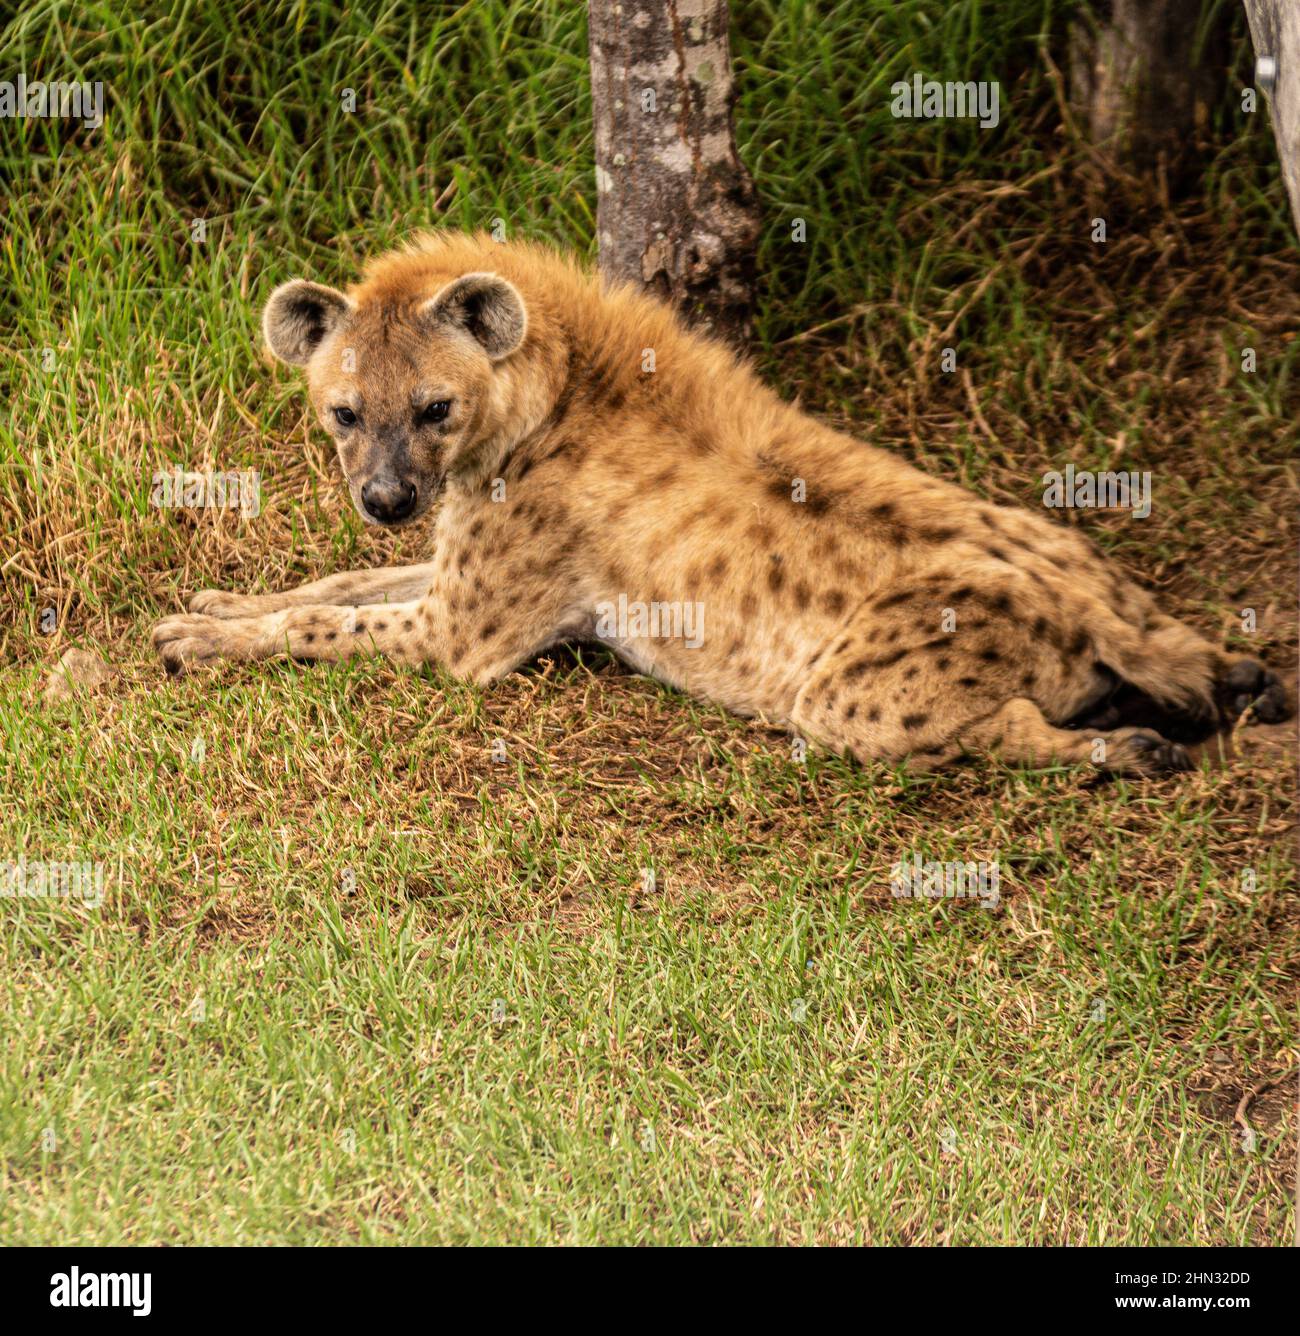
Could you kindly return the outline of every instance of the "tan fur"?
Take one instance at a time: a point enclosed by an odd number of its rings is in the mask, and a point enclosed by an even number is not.
[[[312,402],[335,437],[357,502],[368,478],[400,472],[427,506],[443,487],[432,559],[422,567],[336,576],[277,597],[247,598],[207,591],[154,631],[170,668],[212,657],[340,658],[373,651],[410,664],[435,660],[482,684],[500,678],[558,639],[596,636],[599,610],[607,604],[702,603],[705,633],[698,649],[673,636],[603,636],[627,663],[708,701],[790,726],[808,739],[859,758],[938,765],[973,749],[1027,762],[1082,761],[1139,772],[1184,766],[1185,754],[1142,723],[1204,736],[1258,696],[1260,713],[1286,710],[1276,678],[1228,657],[1168,616],[1077,533],[1028,511],[992,505],[881,450],[830,429],[780,400],[725,348],[687,331],[674,313],[635,291],[606,289],[577,264],[544,248],[441,233],[371,262],[306,364]],[[505,279],[475,341],[472,309],[422,323],[425,306],[466,273]],[[405,422],[430,391],[451,396],[451,417],[436,429]],[[352,403],[372,426],[341,433],[330,416],[336,403]],[[523,334],[517,349],[494,361],[484,340]],[[288,348],[304,327],[277,334],[268,308],[268,329]]]

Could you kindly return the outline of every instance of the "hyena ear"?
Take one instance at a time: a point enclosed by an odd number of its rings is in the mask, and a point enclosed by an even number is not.
[[[493,273],[478,272],[462,275],[421,306],[421,311],[428,320],[461,328],[474,337],[492,361],[501,360],[516,350],[523,341],[528,323],[524,303],[519,292],[511,283]]]
[[[263,311],[262,324],[265,343],[279,360],[298,367],[306,364],[324,338],[352,308],[344,294],[330,287],[299,279],[282,284],[272,292]]]

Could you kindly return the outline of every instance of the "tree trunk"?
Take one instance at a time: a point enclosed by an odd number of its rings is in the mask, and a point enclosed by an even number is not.
[[[749,337],[760,209],[751,177],[737,155],[732,124],[733,85],[730,62],[727,0],[588,0],[598,206],[599,265],[607,278],[635,283],[678,305],[695,325],[739,343]]]
[[[1071,25],[1069,48],[1070,94],[1076,116],[1104,159],[1118,167],[1144,169],[1155,165],[1161,157],[1176,158],[1198,124],[1198,107],[1206,107],[1214,93],[1213,75],[1195,64],[1195,40],[1202,0],[1099,0],[1095,14],[1085,13]]]
[[[1245,7],[1257,59],[1255,80],[1257,93],[1262,91],[1268,97],[1278,152],[1296,226],[1300,232],[1300,9],[1294,0],[1245,0]],[[1273,78],[1269,79],[1261,63],[1266,60],[1272,60]]]

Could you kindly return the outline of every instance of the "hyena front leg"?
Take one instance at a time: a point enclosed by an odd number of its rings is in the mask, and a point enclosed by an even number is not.
[[[405,664],[440,663],[454,673],[483,684],[498,679],[556,641],[581,630],[589,618],[573,610],[561,596],[540,599],[512,613],[474,617],[452,614],[443,595],[433,591],[421,599],[352,607],[320,605],[283,609],[256,618],[220,618],[193,613],[170,616],[154,626],[153,640],[169,673],[180,674],[196,664],[221,659],[256,660],[285,655],[294,659],[336,661],[359,655],[381,655]]]
[[[436,636],[431,633],[428,599],[414,601],[356,607],[327,604],[292,607],[252,617],[219,617],[193,613],[173,615],[158,622],[151,637],[169,674],[178,675],[196,665],[217,660],[258,660],[284,655],[298,659],[336,661],[362,654],[380,654],[410,665],[437,659]]]
[[[435,576],[435,563],[417,565],[346,572],[323,578],[282,593],[266,595],[243,595],[213,590],[200,591],[190,598],[187,605],[190,612],[221,618],[253,618],[295,607],[332,604],[349,606],[416,601],[429,590]]]

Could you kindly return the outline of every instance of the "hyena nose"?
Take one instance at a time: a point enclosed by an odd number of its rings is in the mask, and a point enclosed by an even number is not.
[[[361,495],[366,512],[377,521],[388,523],[395,522],[405,518],[414,510],[417,498],[417,490],[412,484],[392,479],[373,479],[364,484]]]

